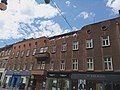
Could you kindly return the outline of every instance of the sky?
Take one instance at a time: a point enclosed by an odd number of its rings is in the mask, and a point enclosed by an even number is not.
[[[79,30],[86,25],[91,24],[98,22],[115,18],[119,16],[118,11],[119,9],[120,11],[120,0],[50,0],[52,1],[48,4],[46,4],[45,5],[44,0],[8,0],[7,10],[3,11],[0,11],[0,47],[4,47],[4,46],[12,44],[23,40],[24,39],[34,38],[38,38],[43,36],[50,37],[74,31]]]

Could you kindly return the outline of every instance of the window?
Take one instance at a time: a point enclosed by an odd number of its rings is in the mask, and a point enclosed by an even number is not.
[[[37,63],[37,69],[40,69],[41,65],[41,61],[38,60]]]
[[[16,54],[16,57],[20,56],[19,55],[19,50]]]
[[[21,52],[21,57],[25,56],[24,55],[24,51]]]
[[[75,41],[73,43],[73,50],[78,50],[78,43],[79,42]]]
[[[27,50],[27,52],[26,56],[29,56],[30,54],[30,50]]]
[[[27,68],[27,64],[25,63],[23,67],[23,70],[26,70]]]
[[[42,48],[44,47],[40,48],[40,53],[43,53],[48,51],[48,47],[46,47]]]
[[[12,70],[16,69],[15,68],[15,65],[13,65]]]
[[[86,48],[93,48],[93,40],[92,39],[88,39],[87,41],[86,39]]]
[[[104,57],[104,69],[107,70],[113,70],[112,58],[110,57]]]
[[[33,50],[33,54],[31,55],[35,55],[36,51],[37,51],[35,47]]]
[[[72,62],[72,69],[74,70],[78,70],[78,60],[77,59],[73,59]]]
[[[10,49],[8,52],[8,55],[10,55],[11,51]]]
[[[53,53],[57,52],[56,51],[56,46],[54,46],[56,45],[52,46],[51,51]]]
[[[41,64],[41,69],[45,69],[45,61],[42,61]]]
[[[32,70],[33,68],[33,63],[31,63],[30,66],[29,70]]]
[[[103,48],[105,46],[110,46],[110,41],[109,36],[103,36],[102,39],[102,44]]]
[[[87,58],[87,70],[93,70],[94,69],[94,65],[93,60],[92,58]]]
[[[20,65],[21,64],[17,65],[17,70],[20,70]]]
[[[48,69],[53,70],[54,64],[54,62],[52,60],[50,63],[50,68]]]
[[[63,45],[62,43],[61,50],[62,51],[66,51],[67,49],[67,44],[65,42]]]
[[[60,62],[60,70],[65,70],[65,62],[66,61],[62,60]]]

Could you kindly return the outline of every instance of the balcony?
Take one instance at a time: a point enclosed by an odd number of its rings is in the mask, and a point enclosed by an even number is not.
[[[42,60],[45,60],[50,58],[50,54],[48,52],[44,52],[42,53],[37,53],[35,54],[35,58]]]
[[[46,73],[46,70],[32,70],[31,73],[33,75],[46,75],[47,71]]]

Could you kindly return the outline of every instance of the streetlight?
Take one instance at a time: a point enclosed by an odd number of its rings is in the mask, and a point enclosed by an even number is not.
[[[3,11],[7,9],[7,0],[1,0],[0,6],[0,10]],[[50,2],[50,0],[44,0],[46,4],[49,4]]]
[[[0,6],[0,10],[3,11],[7,9],[7,0],[1,0]]]

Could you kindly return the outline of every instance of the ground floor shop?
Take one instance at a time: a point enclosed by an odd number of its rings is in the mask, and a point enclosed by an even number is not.
[[[46,80],[46,86],[45,90],[71,90],[70,85],[71,87],[70,73],[62,73],[60,72],[61,73],[56,72],[58,73],[54,72],[56,73],[52,72],[53,73],[49,72],[51,73],[48,72]]]
[[[5,68],[0,68],[0,87],[3,83],[3,80],[5,76],[6,70],[5,72]]]
[[[94,74],[96,73],[90,73],[82,74],[76,73],[78,74],[71,74],[72,85],[71,89],[72,87],[72,90],[120,90],[120,74],[105,73],[98,73]]]
[[[30,71],[7,71],[4,79],[4,83],[3,87],[7,87],[14,88],[12,87],[21,88],[27,88],[29,83],[30,75],[31,75]]]

